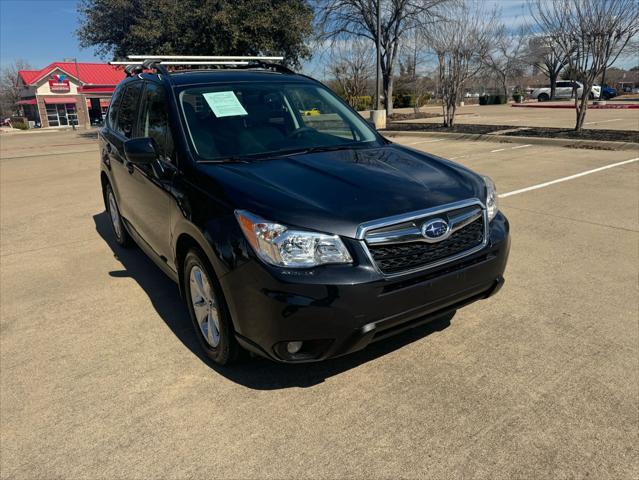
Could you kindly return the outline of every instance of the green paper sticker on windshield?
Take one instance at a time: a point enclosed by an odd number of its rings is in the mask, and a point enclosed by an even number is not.
[[[248,114],[237,98],[233,91],[223,91],[221,92],[212,92],[204,93],[203,96],[217,118],[223,117],[246,115]]]

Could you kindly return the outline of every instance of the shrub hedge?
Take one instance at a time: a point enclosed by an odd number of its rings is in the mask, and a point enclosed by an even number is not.
[[[482,105],[507,104],[507,96],[500,94],[492,94],[490,95],[483,95],[479,97],[479,104]]]

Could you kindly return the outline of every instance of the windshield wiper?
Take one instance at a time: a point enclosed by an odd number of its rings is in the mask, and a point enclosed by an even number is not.
[[[370,147],[370,145],[361,143],[347,143],[343,144],[320,146],[304,147],[297,149],[291,149],[285,150],[264,152],[245,155],[234,155],[217,159],[213,159],[199,160],[200,163],[251,163],[261,159],[270,158],[274,158],[294,155],[332,151],[354,148],[365,148]]]
[[[215,159],[208,159],[198,160],[198,163],[250,163],[256,159],[249,156],[240,156],[236,155],[232,156]]]
[[[283,151],[278,154],[282,156],[302,154],[324,152],[331,151],[335,151],[353,148],[359,148],[368,147],[368,145],[364,145],[359,143],[347,143],[343,144],[331,145],[324,146],[320,146],[304,147],[299,149],[293,150]]]

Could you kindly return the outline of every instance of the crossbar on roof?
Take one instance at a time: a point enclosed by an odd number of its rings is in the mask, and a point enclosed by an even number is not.
[[[247,61],[159,61],[158,63],[162,65],[247,65],[250,63]],[[115,65],[143,65],[144,62],[134,61],[112,61],[108,64]]]
[[[257,61],[281,61],[285,58],[281,56],[212,56],[166,55],[130,55],[126,57],[133,60],[177,60],[224,61],[234,60],[241,61],[248,61],[252,60]]]

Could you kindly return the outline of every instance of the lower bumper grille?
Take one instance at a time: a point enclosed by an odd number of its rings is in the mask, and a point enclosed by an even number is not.
[[[484,218],[483,216],[456,231],[449,238],[437,243],[427,243],[418,241],[393,244],[375,245],[368,246],[371,255],[380,270],[385,274],[394,274],[423,267],[450,257],[454,257],[474,249],[483,243],[485,232]]]

